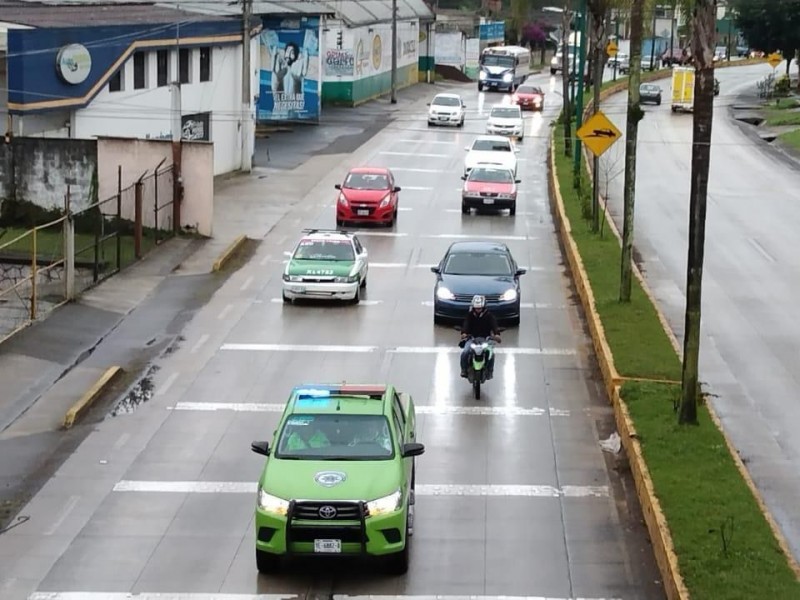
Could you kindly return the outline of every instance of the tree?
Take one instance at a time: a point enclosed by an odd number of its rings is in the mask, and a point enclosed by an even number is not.
[[[698,373],[700,338],[702,283],[707,196],[710,162],[714,93],[714,55],[716,40],[716,0],[696,0],[693,18],[692,54],[695,67],[695,96],[693,106],[693,129],[690,202],[689,241],[687,268],[686,302],[681,399],[679,418],[680,424],[697,424]]]
[[[800,46],[800,4],[795,0],[732,0],[729,8],[733,11],[735,24],[741,31],[751,48],[757,48],[766,52],[779,51],[788,59],[794,56],[796,51]],[[789,63],[787,59],[787,74],[789,69]]]
[[[570,0],[564,0],[564,6],[562,14],[562,38],[561,42],[562,60],[562,87],[563,107],[562,116],[564,132],[564,148],[565,156],[569,157],[572,156],[572,138],[571,134],[572,108],[569,95],[569,58],[568,45],[570,26],[573,15],[570,9]]]
[[[592,65],[591,75],[593,94],[593,110],[596,114],[600,108],[600,91],[604,66],[606,61],[606,50],[608,39],[606,28],[606,19],[609,9],[608,0],[589,0],[587,4],[588,12],[591,17],[589,30],[592,55],[591,65]],[[599,159],[595,157],[593,163],[592,229],[595,232],[599,232],[600,216],[599,196],[600,192],[599,187],[600,183],[599,176]]]
[[[620,302],[630,302],[632,286],[633,244],[637,144],[638,138],[638,125],[643,117],[643,112],[639,105],[639,86],[641,78],[641,55],[644,20],[644,0],[633,0],[631,14],[630,65],[625,146],[626,144],[624,190],[623,236],[620,274]]]

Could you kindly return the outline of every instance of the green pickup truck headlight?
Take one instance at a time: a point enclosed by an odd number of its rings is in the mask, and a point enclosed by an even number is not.
[[[394,512],[400,509],[402,502],[402,495],[399,489],[391,494],[366,503],[370,516],[375,516]]]
[[[288,512],[289,502],[285,500],[269,494],[259,487],[258,492],[258,505],[263,511],[285,516]]]

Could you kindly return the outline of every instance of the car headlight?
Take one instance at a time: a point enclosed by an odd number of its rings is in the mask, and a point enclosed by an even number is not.
[[[339,277],[335,277],[334,279],[335,283],[353,283],[358,281],[358,275],[351,275],[353,276]]]
[[[485,80],[487,76],[486,72],[484,71],[480,71],[479,75],[479,79],[481,80]]]
[[[512,74],[510,73],[505,73],[503,77],[503,81],[508,82],[510,82],[512,79]]]
[[[397,511],[401,508],[402,502],[402,496],[400,488],[393,493],[369,502],[367,502],[367,508],[369,512],[369,516],[376,516]]]
[[[279,515],[285,515],[288,513],[289,503],[288,501],[267,493],[259,485],[258,492],[258,496],[257,500],[258,506],[263,511]]]
[[[516,299],[517,297],[517,291],[513,288],[508,290],[501,295],[499,299],[502,301],[512,301]]]
[[[343,193],[340,193],[338,200],[338,203],[342,205],[343,206],[347,206],[350,204],[349,203],[346,197]]]
[[[298,276],[294,276],[285,274],[283,276],[283,281],[295,282],[299,282],[302,281],[302,277]]]
[[[441,286],[437,288],[436,294],[438,299],[442,300],[453,300],[455,297],[453,293],[446,287]]]
[[[515,196],[515,194],[507,193],[501,193],[499,194],[498,195],[498,199],[513,199]]]
[[[380,209],[386,206],[390,203],[391,199],[391,194],[387,194],[381,201],[379,205]]]

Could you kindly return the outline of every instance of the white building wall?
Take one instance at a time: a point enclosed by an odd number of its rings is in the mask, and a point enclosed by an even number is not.
[[[124,64],[122,90],[111,92],[107,83],[88,107],[74,111],[72,117],[72,137],[89,138],[100,136],[171,139],[172,96],[171,85],[157,87],[157,51],[146,51],[146,86],[142,89],[134,89],[134,60],[132,55]],[[211,111],[210,138],[214,146],[214,175],[239,169],[241,162],[241,132],[240,121],[242,109],[241,90],[241,45],[235,46],[211,46],[211,79],[206,82],[200,82],[200,48],[193,48],[191,52],[189,82],[181,85],[181,112],[184,115]],[[178,80],[178,49],[169,49],[169,81]],[[258,44],[256,39],[251,46],[251,62],[257,74]],[[257,93],[257,86],[251,89]]]

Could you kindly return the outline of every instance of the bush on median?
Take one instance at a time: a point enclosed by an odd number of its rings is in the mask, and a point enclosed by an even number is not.
[[[554,133],[556,173],[567,215],[572,225],[571,234],[576,243],[589,279],[600,318],[619,373],[627,379],[622,386],[621,397],[628,406],[654,486],[655,492],[668,523],[681,574],[692,599],[732,600],[741,598],[800,599],[800,585],[749,488],[739,472],[722,434],[715,424],[707,407],[702,405],[698,411],[699,427],[679,426],[673,406],[680,393],[680,362],[651,302],[635,277],[630,305],[618,303],[621,246],[616,237],[594,235],[583,215],[582,198],[573,186],[572,159],[564,156],[563,136],[557,129]],[[583,177],[582,189],[589,189],[590,184]]]

